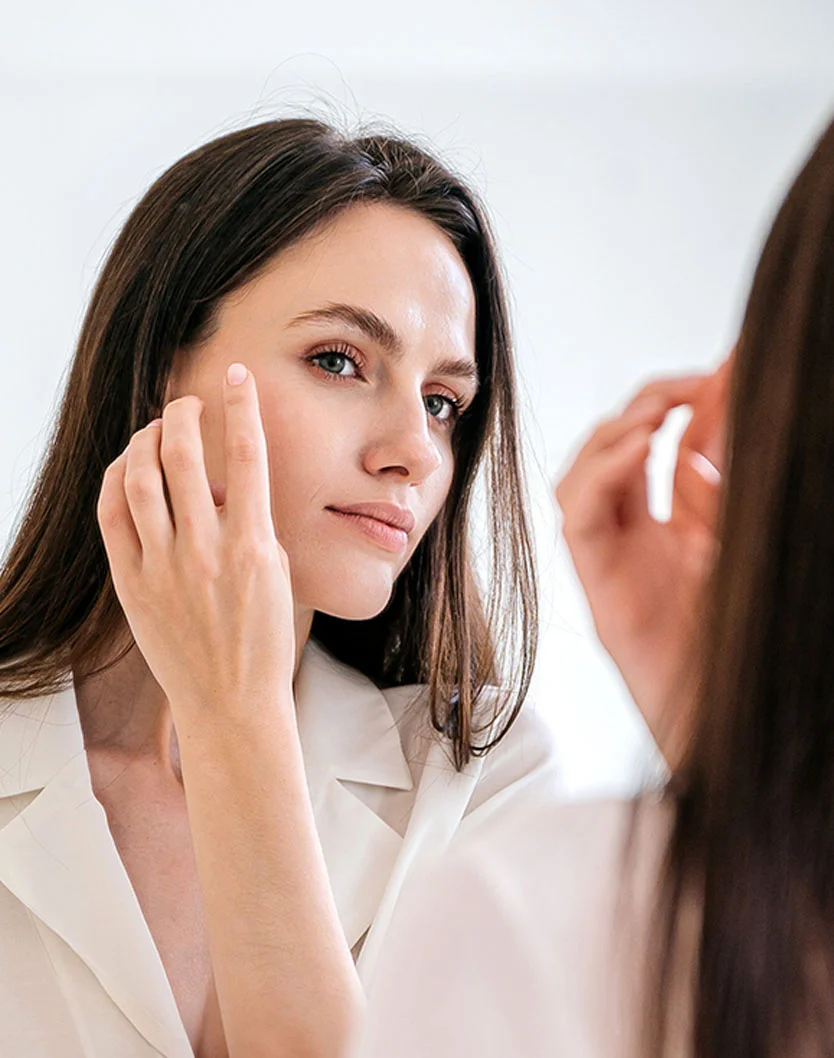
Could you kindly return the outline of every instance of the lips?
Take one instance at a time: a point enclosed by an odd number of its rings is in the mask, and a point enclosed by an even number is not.
[[[415,524],[414,515],[407,509],[391,503],[371,502],[340,506],[332,506],[328,508],[339,513],[370,518],[408,534],[413,531]]]
[[[408,552],[409,534],[414,528],[415,520],[409,509],[388,503],[360,503],[339,507],[331,506],[326,509],[346,527],[361,534],[365,540],[387,552],[401,556]]]

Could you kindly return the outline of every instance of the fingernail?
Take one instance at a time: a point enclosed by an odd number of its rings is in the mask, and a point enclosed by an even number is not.
[[[701,453],[693,450],[688,453],[690,463],[699,475],[711,484],[718,484],[721,480],[721,474],[715,465],[705,456]]]
[[[163,420],[161,419],[163,418],[156,418],[147,424],[150,426],[154,426],[161,425]]]
[[[233,363],[228,367],[226,375],[227,383],[232,386],[240,385],[247,378],[247,369],[242,363]]]

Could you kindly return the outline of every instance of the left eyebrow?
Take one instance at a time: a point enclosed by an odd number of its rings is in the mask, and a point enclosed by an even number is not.
[[[306,311],[292,318],[287,327],[297,326],[305,323],[340,322],[356,328],[396,359],[401,359],[404,353],[405,346],[400,336],[388,322],[371,311],[358,306],[340,303],[330,303],[320,308]],[[451,357],[440,361],[430,373],[447,378],[455,378],[478,388],[478,372],[476,363],[472,359]]]

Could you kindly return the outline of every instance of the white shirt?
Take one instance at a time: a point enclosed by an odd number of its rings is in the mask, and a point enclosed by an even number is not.
[[[32,701],[0,702],[0,1055],[15,1058],[193,1058],[193,1053],[156,946],[109,830],[105,813],[93,792],[71,679],[68,690]],[[531,781],[559,784],[546,727],[526,705],[507,737],[485,758],[476,758],[460,773],[455,772],[446,748],[432,731],[419,700],[425,689],[413,686],[380,691],[371,681],[311,642],[306,648],[295,680],[297,716],[310,793],[329,876],[348,945],[358,953],[357,970],[366,987],[373,979],[382,942],[405,879],[440,853],[464,817],[513,799]]]
[[[672,819],[670,807],[651,794],[636,802],[558,803],[547,784],[533,780],[519,799],[464,821],[440,859],[409,879],[390,924],[369,995],[365,1034],[356,1058],[642,1058],[648,961],[659,873]],[[685,1055],[686,1018],[675,1014],[672,1055]]]

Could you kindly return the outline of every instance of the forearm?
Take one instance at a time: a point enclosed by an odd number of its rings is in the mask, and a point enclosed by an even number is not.
[[[292,705],[270,709],[268,718],[219,723],[194,714],[195,722],[178,726],[181,760],[196,859],[202,890],[219,1003],[231,1058],[326,1056],[332,1058],[346,1053],[361,1016],[362,993],[336,911],[314,823]]]

